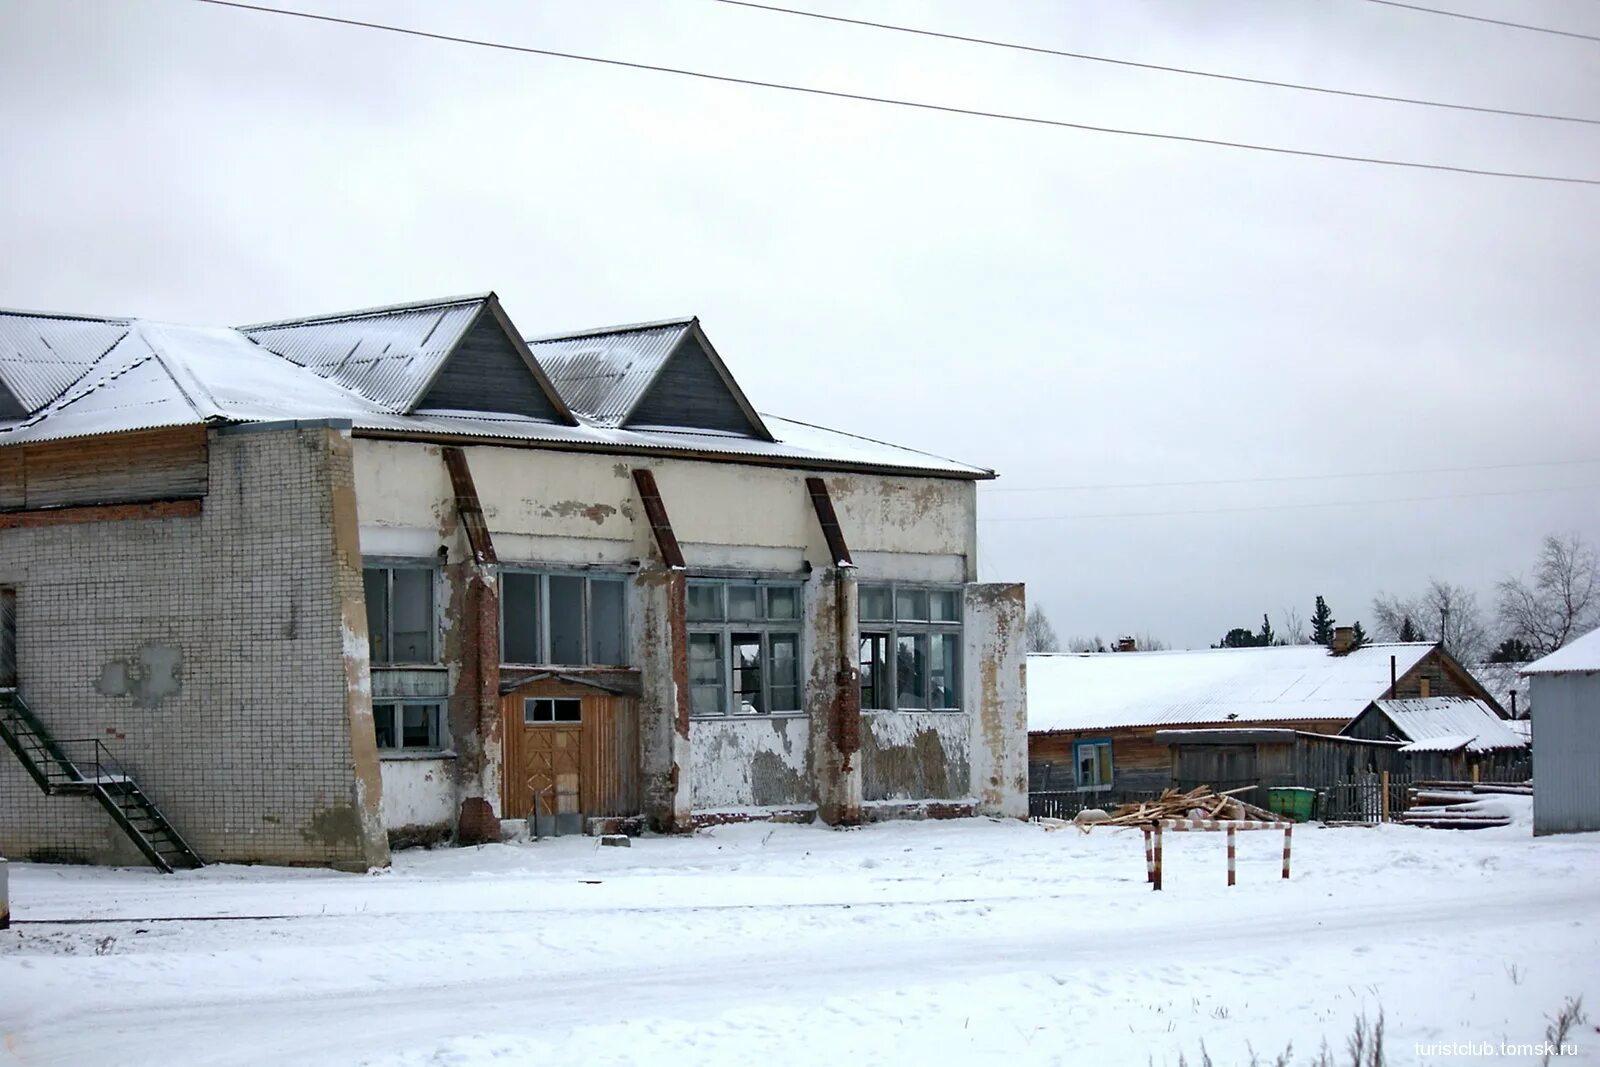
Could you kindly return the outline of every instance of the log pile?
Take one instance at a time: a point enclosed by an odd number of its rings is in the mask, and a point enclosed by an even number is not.
[[[1284,817],[1243,801],[1235,795],[1256,788],[1247,786],[1221,793],[1214,792],[1209,786],[1201,786],[1185,792],[1170,787],[1156,799],[1123,804],[1110,813],[1110,817],[1101,821],[1100,825],[1123,826],[1145,826],[1164,819],[1190,819],[1280,822]]]
[[[1457,782],[1419,782],[1410,789],[1410,808],[1397,819],[1406,825],[1445,829],[1476,829],[1509,826],[1513,818],[1500,806],[1491,802],[1495,795],[1531,795],[1531,784],[1512,784]]]

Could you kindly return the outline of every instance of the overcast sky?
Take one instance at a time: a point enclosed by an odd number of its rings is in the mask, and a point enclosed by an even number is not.
[[[1377,591],[1413,592],[1432,574],[1490,593],[1494,579],[1528,564],[1546,531],[1600,532],[1600,188],[1383,168],[925,113],[481,49],[171,0],[0,0],[0,305],[226,325],[494,288],[524,334],[696,314],[760,410],[884,438],[997,469],[980,493],[981,576],[1025,582],[1065,635],[1141,631],[1194,647],[1325,594],[1341,622],[1366,619]],[[463,0],[447,5],[386,0],[300,0],[301,8],[531,46],[1093,124],[1493,169],[1600,177],[1600,128],[1332,98],[936,41],[693,0]],[[793,6],[1137,60],[1472,104],[1600,117],[1600,44],[1434,16],[1356,0],[1026,0],[857,3],[796,0]],[[1600,34],[1600,7],[1584,0],[1439,0],[1439,6]],[[1301,480],[1056,491],[1044,487],[1280,477]],[[1537,463],[1514,469],[1310,480],[1302,476]]]

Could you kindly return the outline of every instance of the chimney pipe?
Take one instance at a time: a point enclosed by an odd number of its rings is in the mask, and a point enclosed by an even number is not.
[[[1397,670],[1396,656],[1391,654],[1390,661],[1390,670],[1391,680],[1388,695],[1388,699],[1394,699],[1397,682],[1397,678],[1396,674]]]
[[[1510,716],[1513,720],[1518,718],[1517,707],[1517,694],[1515,690],[1511,690],[1509,694],[1510,696]]]
[[[1330,650],[1333,655],[1340,656],[1346,655],[1352,650],[1354,643],[1353,627],[1342,627],[1335,627],[1330,644]]]

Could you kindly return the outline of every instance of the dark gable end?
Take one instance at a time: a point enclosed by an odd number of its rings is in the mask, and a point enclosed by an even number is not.
[[[438,374],[411,410],[436,409],[517,414],[570,425],[571,415],[555,404],[524,357],[512,331],[508,331],[491,303],[486,305],[441,366]]]
[[[772,437],[731,379],[699,329],[688,331],[624,421],[624,428],[658,427],[711,430],[768,440]]]
[[[0,419],[16,419],[25,417],[29,413],[3,381],[0,381]]]

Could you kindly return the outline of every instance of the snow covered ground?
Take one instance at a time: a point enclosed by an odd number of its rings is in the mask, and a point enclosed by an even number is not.
[[[882,824],[844,833],[819,827],[741,825],[605,849],[584,838],[397,855],[393,870],[363,876],[271,868],[216,867],[164,877],[146,871],[12,865],[13,930],[0,934],[0,1064],[292,1064],[459,1065],[487,1063],[759,1065],[837,1063],[1176,1064],[1180,1053],[1197,1063],[1202,1040],[1218,1065],[1248,1062],[1252,1046],[1268,1062],[1291,1041],[1301,1063],[1326,1040],[1339,1051],[1356,1015],[1386,1013],[1390,1064],[1537,1063],[1537,1057],[1419,1054],[1417,1043],[1535,1043],[1566,996],[1580,994],[1600,1018],[1600,834],[1532,840],[1526,826],[1463,833],[1405,828],[1296,830],[1294,878],[1278,878],[1281,834],[1241,834],[1239,886],[1226,888],[1221,834],[1170,834],[1165,892],[1145,887],[1141,836],[1129,831],[1049,832],[1034,824],[968,821]],[[1600,1063],[1600,1036],[1592,1021],[1572,1036],[1580,1054],[1553,1063]]]

